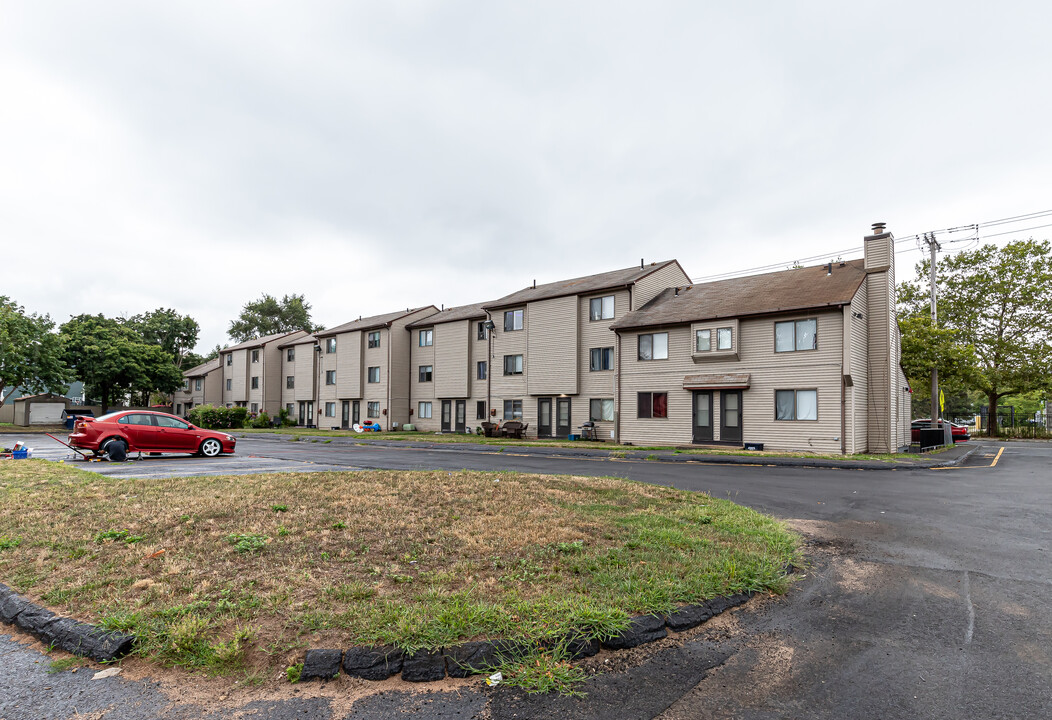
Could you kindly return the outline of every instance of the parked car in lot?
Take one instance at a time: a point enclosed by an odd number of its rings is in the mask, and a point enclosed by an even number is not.
[[[115,459],[122,459],[130,452],[171,453],[187,453],[211,457],[234,452],[236,441],[234,437],[226,433],[199,428],[173,415],[154,411],[127,410],[110,413],[96,418],[79,416],[68,439],[71,446],[100,455],[104,454]]]
[[[950,421],[951,435],[954,443],[970,441],[970,435],[968,427]],[[929,429],[931,425],[930,419],[919,419],[913,421],[911,425],[911,442],[919,442],[920,438],[920,430],[925,429]],[[938,428],[942,430],[944,420],[939,420]]]

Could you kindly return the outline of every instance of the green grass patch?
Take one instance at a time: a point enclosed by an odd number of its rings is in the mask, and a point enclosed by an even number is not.
[[[722,499],[619,479],[475,472],[328,472],[209,477],[128,479],[101,476],[66,465],[31,459],[0,468],[0,538],[22,538],[0,552],[0,580],[59,612],[138,635],[140,656],[199,672],[273,678],[302,661],[302,648],[389,644],[411,651],[489,637],[541,643],[575,631],[601,639],[619,631],[632,615],[670,610],[681,604],[744,591],[784,592],[789,582],[783,569],[797,558],[797,540],[780,522]],[[505,668],[509,684],[569,693],[580,674],[551,648]],[[284,511],[275,511],[273,498],[287,498]]]

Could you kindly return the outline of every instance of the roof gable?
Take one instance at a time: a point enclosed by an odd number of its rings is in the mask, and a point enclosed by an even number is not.
[[[645,277],[674,263],[678,264],[676,260],[670,260],[639,267],[632,267],[529,287],[483,305],[485,309],[489,309],[572,295],[588,294],[630,286]]]
[[[369,330],[388,326],[401,319],[428,309],[439,310],[432,305],[363,318],[343,324],[333,328],[315,333],[316,337],[320,338],[348,332]]]

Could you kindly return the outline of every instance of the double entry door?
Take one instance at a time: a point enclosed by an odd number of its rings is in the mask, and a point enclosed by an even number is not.
[[[451,432],[462,433],[466,432],[466,400],[442,400],[441,432]]]
[[[538,398],[538,409],[537,434],[539,438],[550,437],[565,438],[570,434],[572,411],[571,397],[559,397],[557,398]],[[553,416],[553,404],[554,406],[554,419]]]
[[[720,426],[719,443],[740,443],[742,439],[742,419],[741,415],[742,393],[739,389],[738,390],[720,391]],[[695,390],[693,394],[693,428],[692,439],[694,443],[714,442],[713,397],[717,391],[705,390]]]

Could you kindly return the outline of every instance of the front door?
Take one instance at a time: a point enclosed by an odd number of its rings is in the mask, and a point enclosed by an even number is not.
[[[314,427],[314,401],[306,401],[307,411],[307,416],[306,418],[308,427]]]
[[[713,404],[712,391],[693,391],[693,443],[704,443],[713,441],[713,425],[712,418]]]
[[[350,401],[342,400],[341,415],[341,426],[344,430],[350,427]]]
[[[298,426],[306,426],[306,401],[299,401],[298,406]]]
[[[742,443],[742,427],[741,406],[742,394],[740,390],[734,391],[721,391],[721,424],[720,441],[727,443]]]
[[[455,431],[458,433],[466,433],[466,400],[457,400],[455,403]]]
[[[352,412],[351,423],[352,425],[360,423],[360,401],[352,401]]]
[[[547,438],[552,436],[552,402],[551,398],[540,398],[538,401],[538,419],[537,434],[538,438]]]
[[[570,434],[571,418],[571,398],[567,397],[561,397],[556,399],[556,436],[560,438],[565,438]]]
[[[442,400],[441,417],[441,432],[450,432],[452,427],[451,418],[451,401],[447,400]]]

